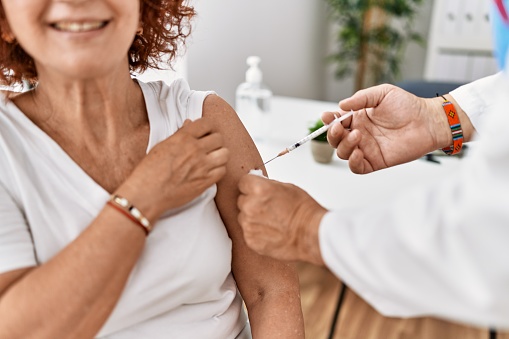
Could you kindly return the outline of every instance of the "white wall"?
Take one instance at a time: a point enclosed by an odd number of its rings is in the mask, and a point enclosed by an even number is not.
[[[199,90],[212,89],[233,105],[235,87],[244,80],[244,75],[247,68],[245,60],[248,55],[259,55],[262,60],[260,65],[264,74],[264,81],[276,94],[309,98],[316,98],[323,91],[322,80],[325,39],[324,2],[319,0],[194,0],[198,16],[195,20],[195,29],[189,42],[187,55],[188,67],[187,73],[191,87]]]
[[[351,94],[352,82],[348,80],[338,81],[334,79],[331,66],[326,64],[325,58],[331,50],[331,46],[334,42],[326,11],[326,4],[324,0],[193,0],[198,15],[194,22],[194,30],[187,47],[187,77],[192,89],[203,90],[213,90],[233,105],[236,86],[243,81],[246,68],[245,60],[248,55],[258,55],[262,58],[261,67],[264,73],[264,82],[273,90],[274,94],[312,99],[336,101]],[[405,78],[421,79],[424,67],[425,49],[413,45],[407,53],[408,57],[403,67]],[[427,36],[432,1],[428,1],[422,6],[423,10],[416,23],[416,28]]]

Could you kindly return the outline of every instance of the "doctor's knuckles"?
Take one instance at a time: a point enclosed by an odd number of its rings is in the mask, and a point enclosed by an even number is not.
[[[257,252],[277,259],[291,261],[298,260],[311,262],[320,265],[324,265],[320,253],[318,239],[318,230],[321,219],[327,210],[322,207],[303,190],[292,184],[283,183],[253,175],[244,175],[239,182],[239,189],[241,193],[238,200],[238,206],[240,211],[238,219],[243,231],[245,240],[248,246]]]

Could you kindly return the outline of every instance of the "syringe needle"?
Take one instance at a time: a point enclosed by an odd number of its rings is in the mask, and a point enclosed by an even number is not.
[[[276,155],[276,156],[265,162],[264,161],[264,166],[271,162],[272,161],[279,157],[279,155]]]
[[[270,162],[281,156],[286,154],[290,152],[286,149],[282,151],[277,155],[264,163],[264,166]]]
[[[351,110],[351,111],[339,117],[334,120],[329,124],[322,127],[300,140],[296,143],[288,147],[284,150],[279,153],[278,155],[264,163],[264,165],[265,165],[277,158],[292,151],[307,142],[313,139],[319,135],[326,132],[334,123],[337,123],[342,121],[348,118],[354,114],[353,110]]]

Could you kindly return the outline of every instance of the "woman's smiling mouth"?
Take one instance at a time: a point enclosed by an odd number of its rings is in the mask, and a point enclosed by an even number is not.
[[[91,21],[81,22],[65,21],[54,23],[49,25],[59,31],[68,32],[86,32],[100,29],[104,27],[108,24],[108,21]]]

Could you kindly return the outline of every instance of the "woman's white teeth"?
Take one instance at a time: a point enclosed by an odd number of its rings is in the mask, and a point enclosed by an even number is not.
[[[55,23],[54,26],[57,29],[63,31],[76,32],[80,32],[89,31],[101,28],[104,24],[104,22],[100,21],[96,21],[98,22],[63,22]]]

